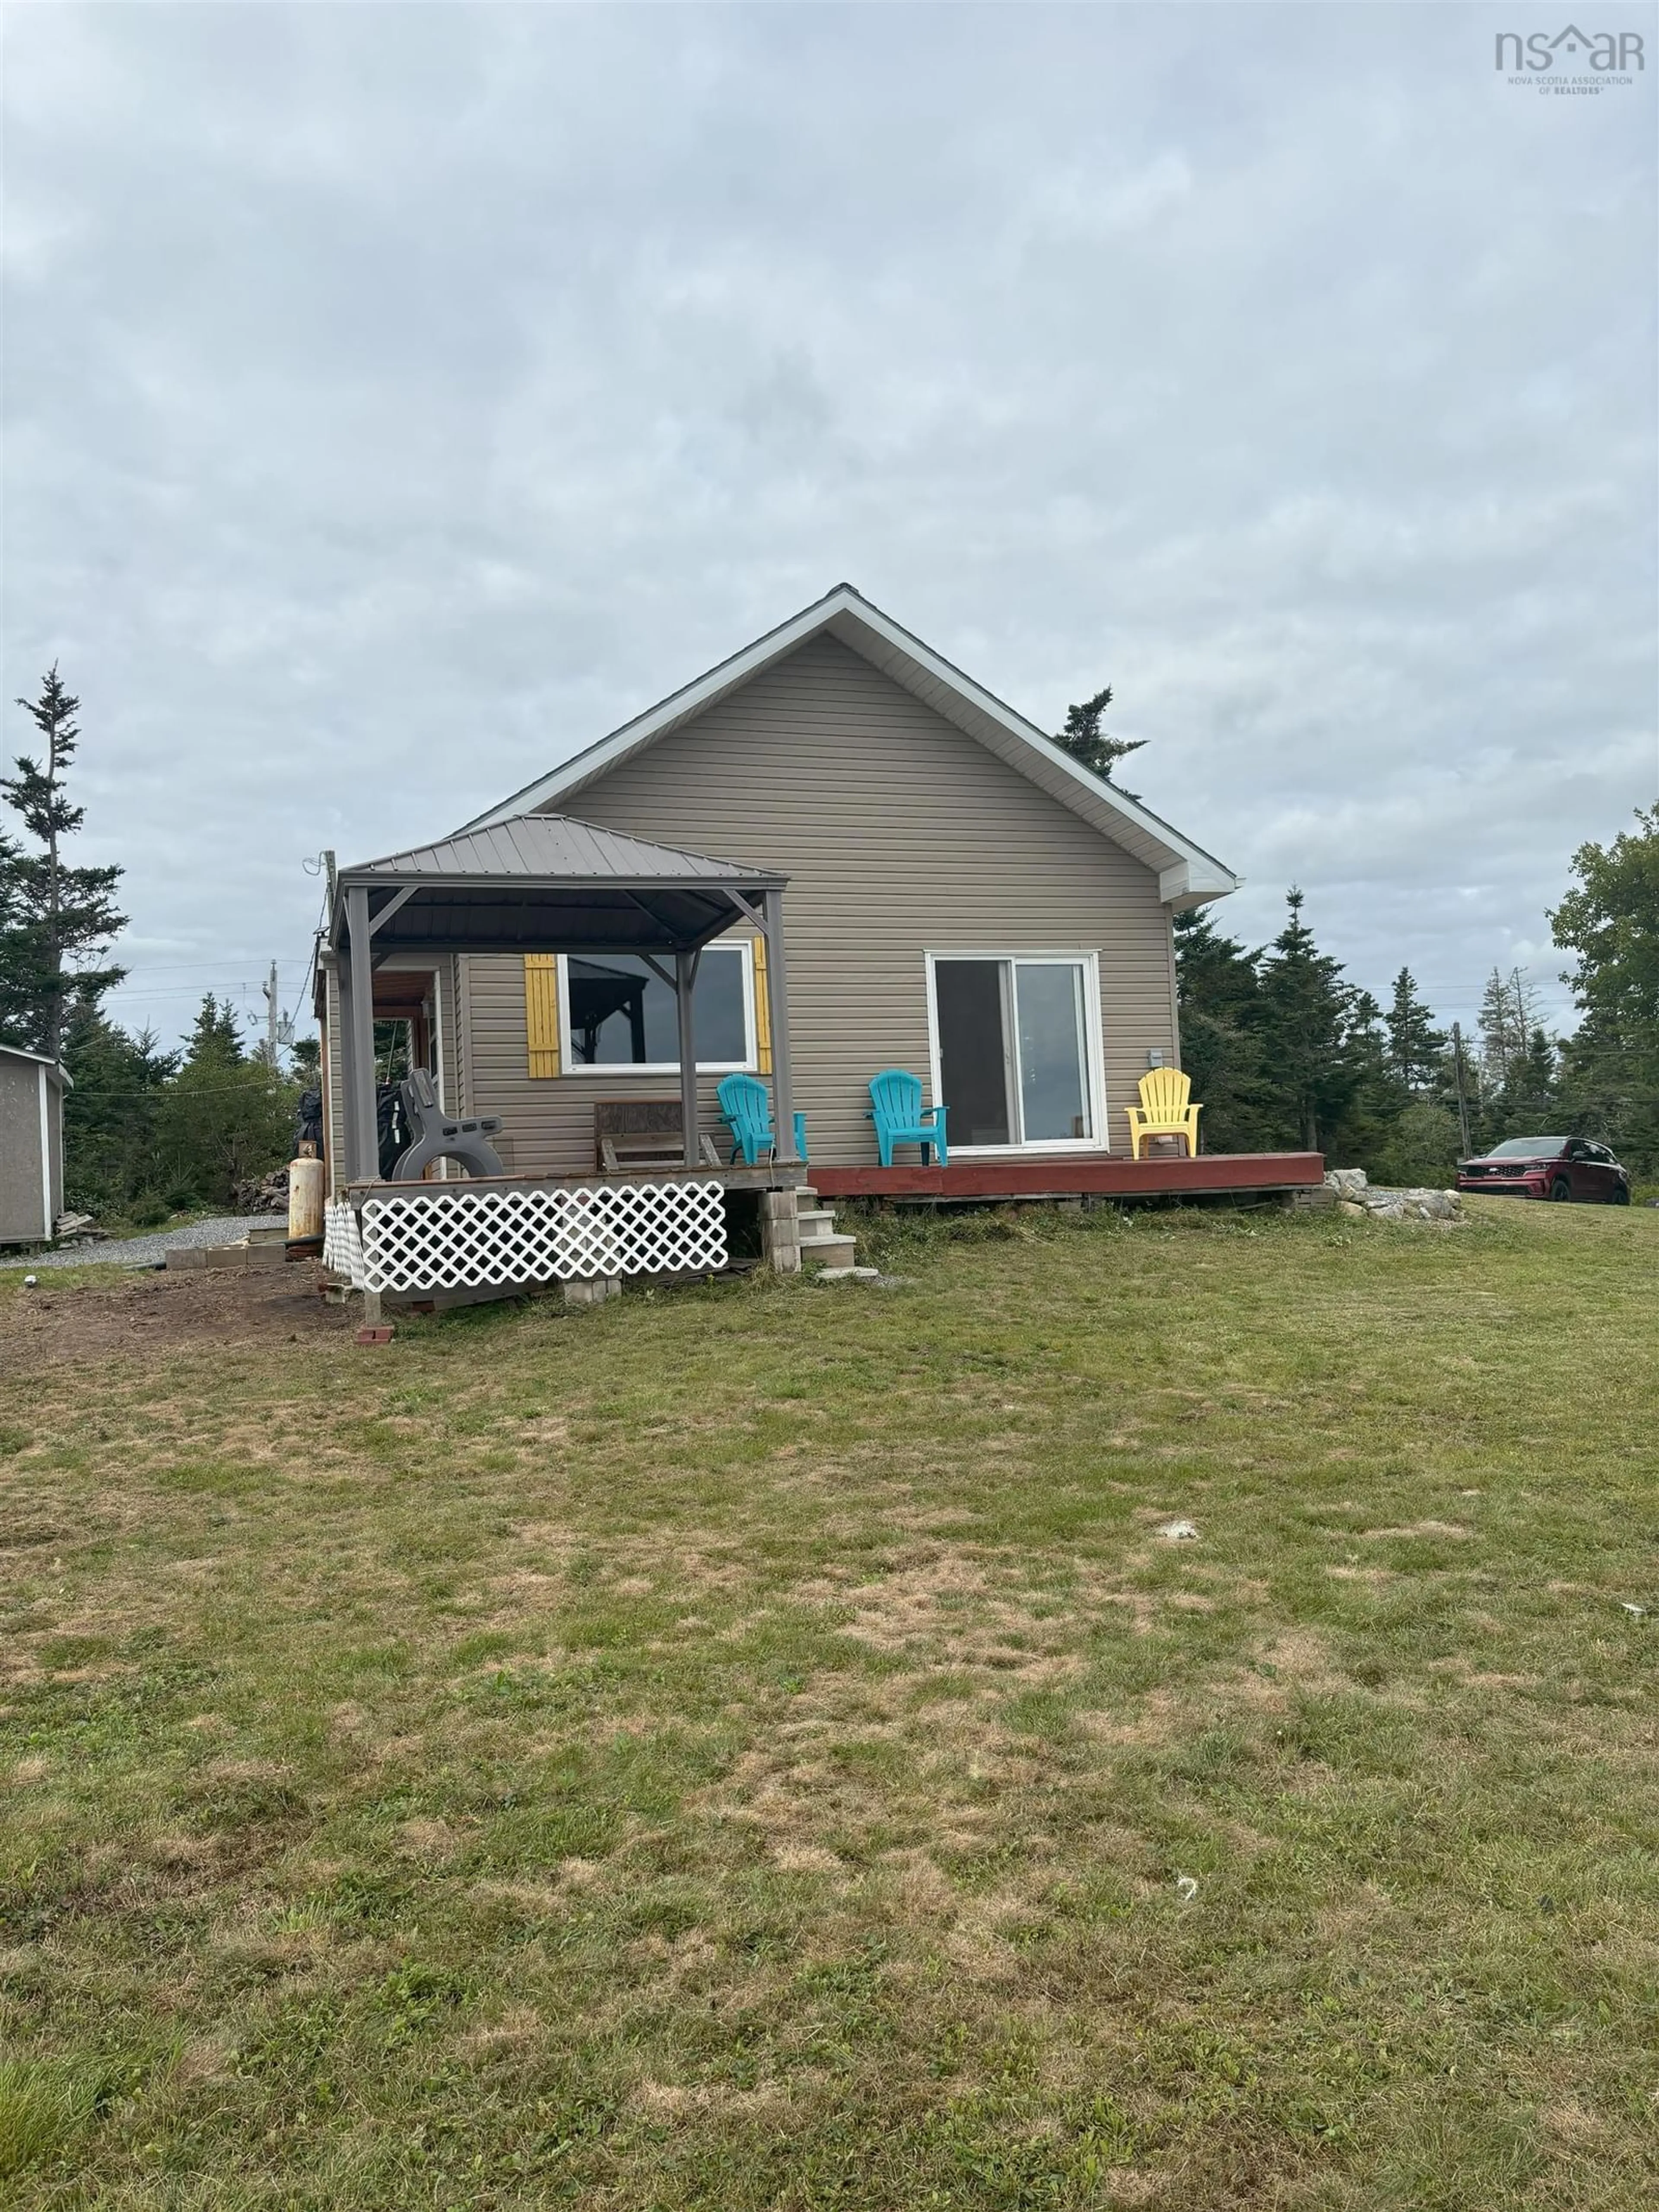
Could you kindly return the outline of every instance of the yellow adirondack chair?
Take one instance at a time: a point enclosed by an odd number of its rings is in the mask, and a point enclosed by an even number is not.
[[[1141,1158],[1143,1141],[1150,1135],[1173,1134],[1184,1136],[1188,1157],[1196,1156],[1199,1104],[1190,1103],[1190,1078],[1179,1069],[1164,1066],[1152,1070],[1139,1081],[1139,1106],[1124,1109],[1131,1123],[1133,1158]]]

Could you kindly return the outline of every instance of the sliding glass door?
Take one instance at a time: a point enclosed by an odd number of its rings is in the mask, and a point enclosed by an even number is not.
[[[938,1056],[937,1093],[948,1109],[948,1139],[953,1149],[1063,1146],[1098,1142],[1091,999],[1094,963],[1085,956],[935,956],[930,963]]]

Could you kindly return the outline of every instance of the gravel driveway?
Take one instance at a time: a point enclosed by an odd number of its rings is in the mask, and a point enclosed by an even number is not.
[[[104,1264],[149,1268],[161,1262],[169,1250],[198,1247],[216,1247],[240,1242],[253,1221],[277,1220],[281,1216],[216,1217],[194,1221],[176,1229],[124,1240],[110,1240],[3,1262],[34,1272],[46,1268]]]

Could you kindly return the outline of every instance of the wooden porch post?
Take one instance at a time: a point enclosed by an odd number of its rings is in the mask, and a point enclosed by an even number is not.
[[[769,890],[763,894],[763,925],[768,951],[768,972],[774,1087],[775,1165],[799,1164],[793,1121],[793,1072],[790,1054],[787,1003],[787,980],[784,939],[781,890]]]
[[[346,895],[349,938],[349,1015],[342,1039],[342,1066],[348,1073],[348,1179],[366,1180],[379,1176],[379,1152],[374,1024],[372,949],[367,887],[349,886]]]
[[[343,958],[337,961],[334,970],[338,995],[337,1057],[341,1135],[337,1157],[333,1156],[334,1134],[331,1116],[325,1124],[325,1148],[331,1156],[327,1179],[331,1198],[343,1189],[351,1178],[351,1159],[355,1137],[355,1089],[352,1079],[352,1004],[349,962]]]
[[[697,963],[694,955],[681,950],[675,954],[675,969],[684,1166],[695,1170],[700,1164],[697,1121],[698,1099],[693,1013],[694,987]]]

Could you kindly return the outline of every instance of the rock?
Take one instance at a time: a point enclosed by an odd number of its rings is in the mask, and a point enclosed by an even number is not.
[[[1415,1188],[1389,1194],[1400,1200],[1400,1218],[1432,1221],[1453,1221],[1462,1218],[1461,1204],[1455,1193],[1426,1188]]]
[[[1422,1188],[1396,1188],[1370,1185],[1364,1170],[1339,1170],[1328,1172],[1326,1184],[1339,1194],[1339,1210],[1351,1216],[1364,1214],[1377,1219],[1456,1223],[1463,1219],[1460,1195],[1455,1191]]]

